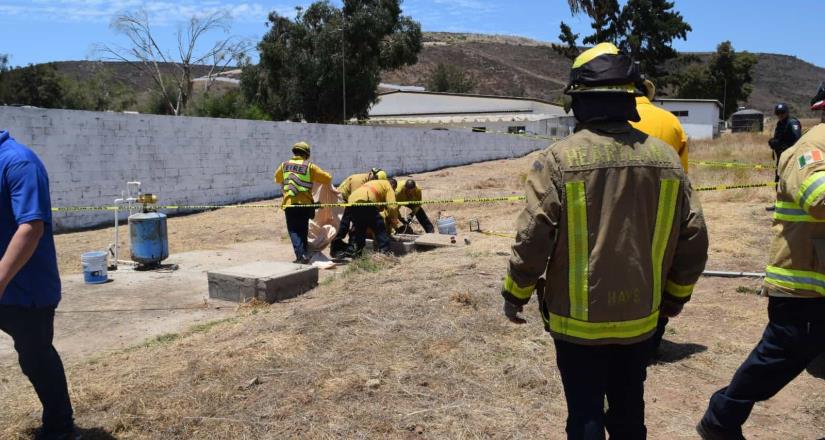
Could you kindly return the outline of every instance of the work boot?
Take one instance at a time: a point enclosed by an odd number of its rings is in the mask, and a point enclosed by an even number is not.
[[[333,258],[341,258],[341,256],[347,249],[347,243],[340,239],[334,239],[330,245],[330,253]]]
[[[745,437],[741,433],[735,435],[726,433],[706,422],[704,418],[696,425],[696,431],[703,440],[745,440]]]

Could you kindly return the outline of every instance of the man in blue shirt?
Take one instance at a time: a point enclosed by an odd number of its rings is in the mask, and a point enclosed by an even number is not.
[[[46,439],[76,439],[72,409],[62,362],[53,345],[54,314],[61,297],[61,288],[53,236],[48,176],[45,167],[33,151],[13,140],[7,131],[0,131],[0,329],[12,337],[22,371],[30,380],[43,406],[43,427],[39,437]]]

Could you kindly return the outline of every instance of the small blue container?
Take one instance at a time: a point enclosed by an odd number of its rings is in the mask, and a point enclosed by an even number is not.
[[[167,218],[165,214],[159,213],[141,213],[129,216],[129,221],[131,244],[131,256],[132,260],[138,263],[148,265],[154,265],[159,263],[168,257]]]
[[[82,254],[81,259],[83,270],[84,280],[86,284],[100,284],[108,282],[108,275],[107,271],[108,267],[108,252],[96,251]]]

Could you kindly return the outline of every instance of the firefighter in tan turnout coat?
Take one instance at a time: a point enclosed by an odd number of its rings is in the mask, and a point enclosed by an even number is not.
[[[781,155],[777,172],[779,179],[773,229],[774,235],[765,281],[765,286],[769,296],[768,309],[769,322],[760,341],[732,378],[730,385],[718,391],[711,397],[707,411],[697,428],[703,439],[743,439],[742,426],[748,418],[755,403],[772,397],[797,376],[817,357],[825,351],[825,112],[823,122],[814,127]],[[825,81],[811,102],[811,109],[825,111]]]
[[[517,234],[503,288],[505,314],[514,322],[523,322],[518,314],[536,290],[545,326],[555,340],[558,367],[563,381],[568,408],[567,431],[569,438],[604,438],[606,429],[613,438],[645,438],[643,384],[650,352],[649,343],[660,315],[676,316],[688,300],[706,262],[708,241],[701,209],[673,147],[633,128],[627,121],[639,121],[634,97],[641,93],[634,85],[640,80],[636,65],[612,44],[603,43],[581,54],[575,61],[567,90],[579,125],[575,134],[545,150],[533,163],[526,182],[527,205],[517,220]],[[610,409],[604,412],[605,395]]]

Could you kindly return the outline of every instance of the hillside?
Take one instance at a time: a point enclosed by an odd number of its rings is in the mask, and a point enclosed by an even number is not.
[[[476,79],[478,84],[476,93],[534,97],[553,101],[559,98],[569,73],[569,61],[555,53],[549,43],[536,41],[521,37],[473,34],[425,33],[424,48],[416,65],[384,73],[382,80],[387,83],[409,85],[425,85],[427,73],[439,63],[453,64],[461,67]],[[754,88],[749,105],[769,113],[776,102],[786,101],[797,112],[805,117],[810,94],[825,77],[825,69],[791,56],[759,53],[754,75]],[[105,63],[86,61],[65,61],[56,63],[60,71],[76,79],[85,78],[104,68],[110,71],[114,80],[128,85],[141,93],[151,86],[151,79],[138,73],[125,63]],[[208,73],[208,66],[196,66],[196,77]],[[708,53],[699,53],[700,58],[707,57]],[[171,65],[162,65],[161,69],[170,69]]]
[[[386,73],[383,78],[388,83],[412,85],[423,85],[428,72],[439,63],[457,64],[478,80],[478,93],[502,95],[521,95],[553,100],[559,97],[569,71],[569,61],[555,53],[549,44],[518,37],[467,34],[429,33],[425,35],[425,46],[416,65]],[[770,112],[774,104],[781,101],[788,102],[796,111],[805,110],[811,94],[819,83],[825,79],[825,69],[791,56],[759,53],[754,75],[754,88],[749,105],[755,108]]]

